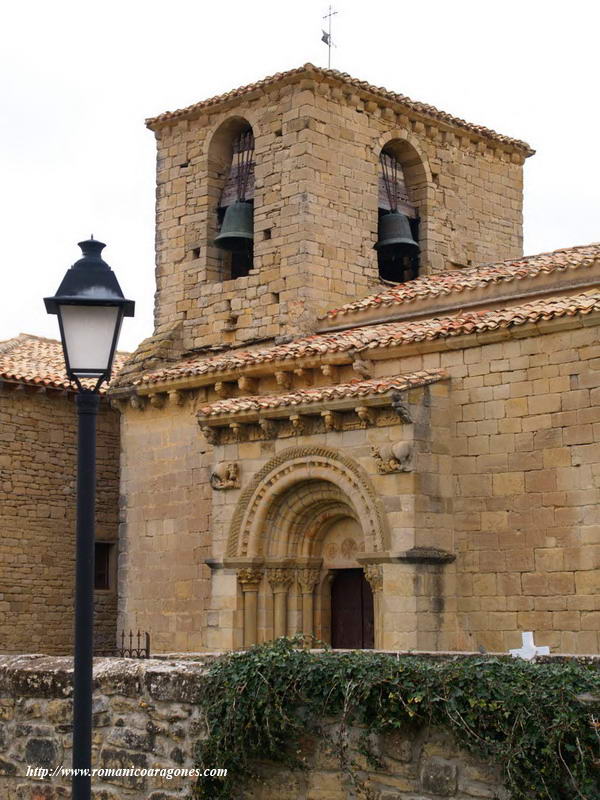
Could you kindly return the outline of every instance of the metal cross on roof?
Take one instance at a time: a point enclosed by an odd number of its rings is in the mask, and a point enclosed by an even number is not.
[[[324,15],[322,19],[328,19],[328,31],[322,30],[322,35],[321,39],[328,47],[328,68],[331,68],[331,48],[335,46],[332,39],[332,17],[338,13],[338,12],[334,10],[330,4],[328,14]]]

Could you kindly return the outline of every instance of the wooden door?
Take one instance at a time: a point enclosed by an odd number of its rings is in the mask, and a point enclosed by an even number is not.
[[[364,576],[362,569],[337,570],[331,586],[331,642],[333,648],[344,649],[370,649],[374,647],[374,619],[372,591]]]

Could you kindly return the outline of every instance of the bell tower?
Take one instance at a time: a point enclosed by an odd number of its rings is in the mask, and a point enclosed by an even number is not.
[[[156,278],[155,333],[161,335],[176,328],[183,352],[250,346],[314,331],[318,317],[326,310],[378,290],[384,284],[409,280],[419,275],[516,257],[522,254],[522,165],[532,151],[528,145],[340,73],[307,65],[147,121],[157,140]]]

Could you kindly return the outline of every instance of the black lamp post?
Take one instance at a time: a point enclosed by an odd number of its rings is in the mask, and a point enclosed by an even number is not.
[[[47,312],[58,316],[67,374],[77,386],[78,444],[76,554],[74,681],[72,768],[88,774],[72,774],[72,800],[91,800],[91,773],[94,567],[96,467],[96,421],[99,404],[99,389],[102,382],[109,381],[123,316],[134,316],[134,302],[125,299],[115,275],[100,256],[105,244],[92,239],[79,243],[84,255],[66,273],[55,296],[44,299]]]

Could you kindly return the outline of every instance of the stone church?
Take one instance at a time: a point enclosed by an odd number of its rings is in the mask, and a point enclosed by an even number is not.
[[[341,73],[307,65],[147,121],[157,140],[156,291],[154,336],[142,343],[113,383],[110,396],[121,417],[121,522],[119,538],[119,628],[149,630],[155,652],[187,652],[238,648],[300,631],[341,648],[504,651],[519,646],[524,629],[555,651],[597,653],[600,627],[600,343],[600,244],[522,257],[523,164],[534,152],[527,144]]]

